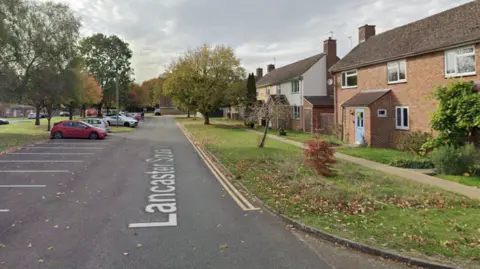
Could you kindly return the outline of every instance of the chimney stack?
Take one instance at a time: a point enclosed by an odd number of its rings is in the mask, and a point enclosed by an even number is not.
[[[370,38],[374,36],[375,36],[376,32],[375,29],[375,25],[370,25],[366,24],[366,25],[359,27],[359,43],[362,43],[366,41]]]
[[[259,79],[263,77],[263,68],[257,68],[256,71],[256,78]]]
[[[269,73],[275,69],[275,65],[274,64],[270,64],[268,65],[267,66],[267,73]]]
[[[329,37],[328,39],[324,41],[324,48],[323,52],[327,55],[327,70],[331,67],[338,61],[337,54],[337,47],[336,40]]]

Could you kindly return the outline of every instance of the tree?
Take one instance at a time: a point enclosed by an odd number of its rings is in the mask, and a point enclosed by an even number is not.
[[[431,120],[431,127],[438,132],[438,136],[427,145],[435,147],[446,145],[460,146],[466,142],[469,142],[480,135],[480,95],[474,82],[456,81],[449,85],[437,87],[434,96],[439,102],[438,108],[434,113]]]
[[[277,97],[270,97],[266,102],[258,101],[252,106],[250,111],[246,118],[250,122],[256,122],[261,121],[265,124],[264,129],[263,135],[259,143],[258,147],[262,149],[265,145],[265,142],[267,135],[270,123],[276,120],[287,121],[291,119],[292,113],[290,105],[285,104]]]
[[[101,87],[100,85],[91,74],[85,75],[87,74],[83,74],[84,81],[83,85],[82,94],[82,116],[86,115],[85,114],[86,106],[88,105],[89,106],[100,103],[102,99],[103,94],[102,93]]]
[[[248,77],[247,82],[247,88],[245,104],[245,112],[247,115],[250,114],[252,109],[255,105],[257,101],[257,96],[256,83],[255,76],[252,72]],[[245,120],[245,125],[249,125],[250,123]]]
[[[96,34],[82,40],[80,44],[80,49],[85,61],[88,70],[100,84],[103,94],[102,99],[98,105],[99,116],[101,114],[102,106],[106,105],[107,109],[115,103],[116,99],[116,77],[119,77],[120,91],[119,95],[126,101],[128,86],[132,81],[131,76],[133,73],[131,66],[132,51],[130,49],[128,44],[115,35],[107,36],[100,34]]]
[[[58,75],[75,54],[77,40],[79,35],[80,22],[67,5],[50,2],[32,2],[17,0],[7,0],[0,5],[0,13],[2,17],[2,44],[6,46],[0,50],[2,69],[8,72],[6,76],[10,82],[7,86],[16,93],[16,99],[24,101],[36,107],[37,113],[35,124],[39,126],[39,117],[40,111],[47,103],[51,102],[50,90],[42,85],[47,77],[54,78],[53,73]]]
[[[166,84],[167,89],[166,94],[178,103],[187,107],[195,107],[204,117],[204,124],[209,124],[209,114],[224,106],[228,106],[227,90],[231,84],[244,78],[244,70],[240,65],[240,61],[236,57],[232,48],[223,45],[217,46],[204,45],[196,49],[191,50],[186,53],[171,65],[169,69]]]

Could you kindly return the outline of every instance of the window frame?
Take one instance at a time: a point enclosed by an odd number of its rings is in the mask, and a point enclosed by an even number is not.
[[[395,126],[397,130],[410,130],[410,118],[409,107],[407,106],[396,106],[395,109]],[[404,108],[405,110],[406,108],[408,117],[407,126],[403,126],[404,120]],[[402,125],[399,126],[397,123],[398,122],[397,120],[399,115],[398,114],[398,109],[401,109],[401,121]]]
[[[300,92],[300,81],[298,80],[292,80],[291,85],[291,94],[299,94]],[[295,91],[293,90],[297,89],[297,91]],[[296,87],[297,86],[299,87]]]
[[[476,46],[474,45],[471,45],[467,46],[459,47],[447,50],[444,51],[444,73],[445,77],[452,77],[469,76],[476,75],[476,63],[477,59],[476,52]],[[458,69],[457,60],[459,54],[457,53],[456,53],[455,58],[455,63],[454,61],[455,67],[455,73],[449,74],[447,72],[448,68],[447,63],[447,58],[448,60],[447,54],[451,52],[457,52],[457,51],[463,49],[467,49],[465,48],[469,48],[473,49],[473,52],[464,54],[460,54],[464,57],[470,56],[474,56],[474,71],[470,72],[458,73]]]
[[[348,89],[357,88],[358,86],[358,70],[356,69],[352,70],[350,70],[342,72],[341,73],[341,85],[342,89]],[[352,86],[347,85],[348,77],[352,77],[355,76],[357,77],[357,81],[356,85]],[[353,73],[351,72],[355,72],[354,76],[353,74],[348,75],[350,74],[347,73]],[[344,73],[345,75],[345,82],[344,79]]]
[[[407,63],[406,59],[401,60],[393,61],[387,63],[387,80],[388,84],[394,84],[403,83],[407,82]],[[398,76],[397,75],[397,80],[391,81],[390,82],[390,78],[389,71],[394,68],[396,68]],[[404,79],[400,79],[400,73],[401,67],[400,69],[400,65],[403,61],[405,68],[405,77]],[[392,67],[391,68],[392,65],[396,65]]]
[[[277,94],[280,95],[281,95],[281,84],[279,84],[276,86]]]
[[[377,117],[381,118],[385,118],[389,116],[388,115],[387,109],[377,109]],[[383,115],[382,115],[378,112],[383,111],[386,113]]]

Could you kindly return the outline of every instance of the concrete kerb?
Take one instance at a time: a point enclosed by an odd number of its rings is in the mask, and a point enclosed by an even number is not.
[[[265,210],[289,224],[293,227],[304,232],[314,235],[322,239],[372,255],[377,256],[394,261],[400,262],[411,265],[434,269],[459,269],[459,268],[422,259],[405,256],[391,251],[370,246],[353,241],[325,232],[304,224],[300,222],[282,214],[265,203],[254,194],[239,180],[234,180],[249,196],[254,198]],[[196,143],[200,147],[209,154],[207,156],[213,158],[215,163],[221,166],[223,171],[229,174],[229,178],[236,178],[230,172],[220,161],[220,160],[200,144]],[[181,128],[182,132],[192,138],[191,134],[186,130],[182,123],[177,122]]]

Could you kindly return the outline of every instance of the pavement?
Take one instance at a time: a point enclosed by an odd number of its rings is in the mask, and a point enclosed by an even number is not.
[[[241,208],[232,194],[236,191],[218,181],[177,126],[173,118],[162,116],[142,122],[135,132],[112,135],[101,141],[79,140],[52,140],[0,156],[0,268],[289,268],[385,268],[404,269],[406,265],[384,260],[325,242],[290,228],[281,220],[257,207]]]

